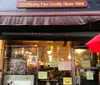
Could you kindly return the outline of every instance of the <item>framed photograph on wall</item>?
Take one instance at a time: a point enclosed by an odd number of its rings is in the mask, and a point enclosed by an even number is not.
[[[13,74],[26,74],[27,70],[27,60],[25,59],[11,59],[10,62],[10,73]]]

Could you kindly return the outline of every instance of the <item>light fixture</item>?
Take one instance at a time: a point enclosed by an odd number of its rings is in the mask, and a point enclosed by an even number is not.
[[[17,50],[16,52],[15,50],[15,54],[18,54]]]
[[[49,61],[52,61],[52,55],[49,55]]]
[[[24,53],[28,54],[30,52],[27,51]]]
[[[30,56],[32,53],[33,52],[29,52]]]
[[[68,59],[69,60],[71,60],[71,56],[69,54]]]
[[[76,49],[76,52],[80,54],[80,53],[84,51],[83,49]]]
[[[52,52],[53,51],[49,50],[46,52],[50,55]]]

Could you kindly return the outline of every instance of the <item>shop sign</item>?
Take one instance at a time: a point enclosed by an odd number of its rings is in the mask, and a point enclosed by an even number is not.
[[[63,80],[63,85],[72,85],[72,78],[70,77],[64,77]]]
[[[18,1],[17,2],[17,7],[20,8],[66,8],[66,7],[70,8],[71,6],[71,8],[76,7],[87,7],[88,5],[87,0],[38,0],[26,1],[20,0]]]

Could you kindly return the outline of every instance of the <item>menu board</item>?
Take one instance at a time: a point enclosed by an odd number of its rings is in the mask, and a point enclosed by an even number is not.
[[[62,61],[64,62],[59,62],[58,65],[58,70],[64,71],[65,70],[71,70],[71,61]]]

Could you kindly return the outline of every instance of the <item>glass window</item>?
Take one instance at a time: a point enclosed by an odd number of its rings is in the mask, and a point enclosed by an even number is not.
[[[70,42],[66,42],[66,44],[65,45],[63,41],[55,41],[57,42],[51,41],[39,41],[39,45],[36,47],[21,45],[8,45],[6,48],[6,55],[4,67],[4,74],[19,75],[33,75],[35,76],[34,83],[36,85],[44,85],[49,82],[52,85],[56,85],[57,83],[61,85],[63,85],[63,79],[66,77],[71,77],[72,80],[72,75],[71,60],[70,49],[71,47]]]

